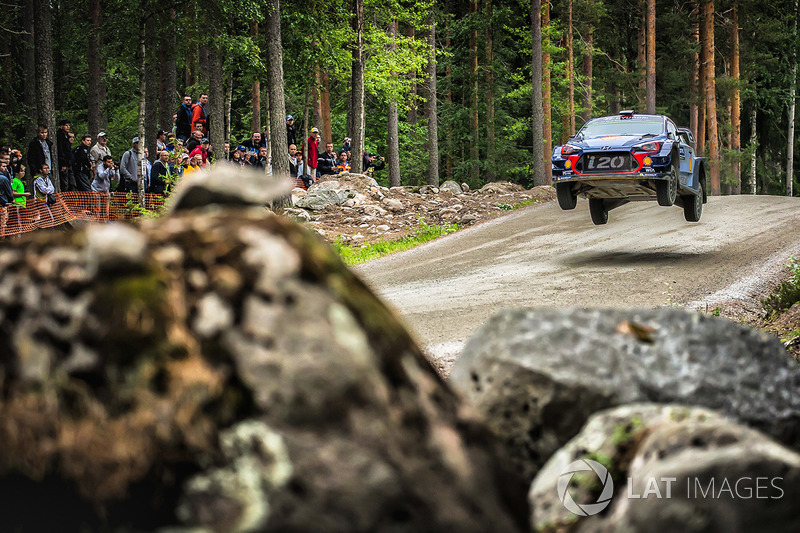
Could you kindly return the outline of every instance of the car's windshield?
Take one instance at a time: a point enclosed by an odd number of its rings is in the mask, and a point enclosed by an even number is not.
[[[624,120],[618,119],[594,121],[586,124],[579,132],[579,136],[586,138],[594,138],[609,135],[660,135],[663,130],[663,122],[659,120],[649,119],[639,119],[633,118]]]

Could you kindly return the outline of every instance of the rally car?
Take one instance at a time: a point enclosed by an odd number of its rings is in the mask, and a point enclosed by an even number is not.
[[[595,225],[607,224],[609,211],[630,201],[656,200],[660,206],[683,206],[685,220],[692,222],[699,221],[706,198],[706,176],[704,159],[695,155],[693,135],[688,128],[677,128],[674,122],[667,116],[636,114],[632,111],[623,111],[616,115],[589,120],[565,145],[555,147],[552,157],[553,182],[556,188],[559,206],[565,210],[575,209],[578,195],[588,198],[591,218]]]

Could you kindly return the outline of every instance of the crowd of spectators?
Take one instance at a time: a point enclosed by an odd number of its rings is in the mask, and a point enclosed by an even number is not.
[[[218,161],[208,138],[211,117],[207,111],[208,95],[203,93],[195,104],[190,96],[185,96],[175,115],[173,131],[156,131],[156,152],[154,161],[150,162],[148,150],[144,148],[145,159],[139,163],[139,137],[132,137],[130,148],[123,153],[117,164],[108,146],[108,133],[100,132],[94,140],[90,134],[83,134],[77,144],[69,121],[61,120],[56,133],[57,161],[53,161],[53,142],[46,126],[38,126],[36,136],[28,145],[26,155],[9,147],[0,147],[0,206],[11,204],[22,206],[32,197],[52,202],[56,190],[50,172],[54,164],[58,166],[60,191],[94,192],[106,195],[111,192],[138,192],[140,175],[145,179],[145,192],[165,196],[174,184],[184,176],[208,167]],[[321,176],[349,171],[351,163],[350,138],[346,137],[336,151],[332,142],[325,142],[324,150],[320,151],[320,130],[313,126],[308,138],[298,147],[293,115],[286,116],[287,152],[291,176],[307,187]],[[257,131],[237,145],[225,141],[219,161],[229,164],[250,167],[271,175],[272,160],[266,134]],[[362,156],[363,171],[379,170],[384,167],[384,158],[364,152]],[[33,172],[33,191],[25,191],[25,175]]]

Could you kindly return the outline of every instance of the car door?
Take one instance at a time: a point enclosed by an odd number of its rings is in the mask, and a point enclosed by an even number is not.
[[[679,134],[674,123],[668,120],[667,128],[668,132],[668,136],[672,136],[679,144],[680,174],[679,182],[684,185],[690,185],[693,171],[694,151],[692,146],[687,142],[688,140],[685,135]]]

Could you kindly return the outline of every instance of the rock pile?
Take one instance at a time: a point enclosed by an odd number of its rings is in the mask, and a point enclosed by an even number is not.
[[[556,194],[552,187],[539,187],[526,191],[521,186],[505,182],[493,183],[473,192],[467,185],[448,180],[439,187],[423,186],[382,187],[371,177],[358,174],[344,173],[336,176],[324,176],[307,190],[293,189],[292,194],[295,209],[288,212],[296,221],[309,222],[320,233],[330,240],[340,239],[345,243],[358,244],[382,239],[395,239],[414,232],[422,222],[429,225],[452,223],[467,225],[493,217],[519,206],[553,200]]]

